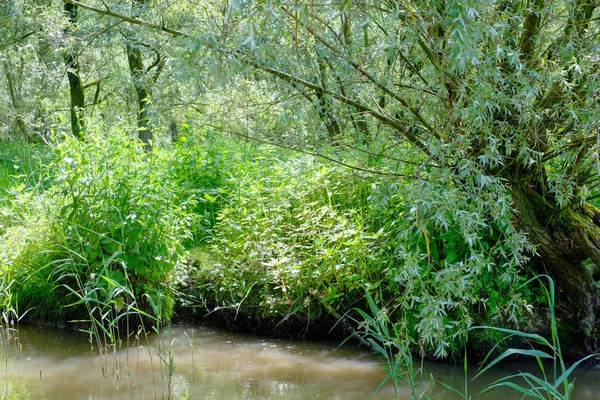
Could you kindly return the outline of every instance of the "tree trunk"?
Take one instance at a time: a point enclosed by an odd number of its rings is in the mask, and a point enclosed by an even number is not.
[[[172,144],[175,144],[177,141],[179,136],[179,132],[178,125],[175,121],[172,121],[169,126],[169,128],[171,139]]]
[[[596,351],[596,346],[600,325],[598,317],[600,312],[600,304],[597,287],[595,283],[592,270],[584,265],[584,261],[590,260],[600,267],[600,209],[590,205],[575,205],[561,209],[551,206],[542,194],[539,185],[513,182],[511,186],[511,192],[516,210],[515,221],[518,228],[527,233],[541,259],[537,263],[538,273],[548,274],[554,279],[557,289],[556,297],[558,315],[562,322],[562,327],[574,327],[569,338],[575,346],[583,346],[582,350],[589,354]]]
[[[144,144],[144,148],[149,152],[152,148],[153,133],[151,125],[151,103],[152,89],[159,77],[165,64],[165,60],[162,54],[158,50],[152,49],[155,54],[155,61],[148,67],[144,67],[144,58],[141,47],[142,45],[139,40],[131,38],[126,45],[126,49],[130,73],[132,77],[138,100],[138,137]],[[138,17],[141,13],[142,8],[145,4],[147,0],[132,0],[133,10],[133,16]]]
[[[64,59],[66,67],[70,90],[70,109],[71,127],[73,135],[80,139],[83,137],[83,112],[85,104],[84,89],[80,73],[80,68],[77,59],[73,50],[67,44],[67,49],[64,53]],[[78,7],[69,3],[64,3],[64,11],[70,23],[71,28],[76,29]],[[67,27],[64,34],[69,35]]]
[[[151,89],[147,83],[145,77],[145,72],[142,53],[140,47],[135,43],[129,42],[126,46],[128,62],[131,75],[133,80],[138,102],[138,137],[144,144],[144,148],[148,151],[152,149],[152,145],[153,133],[150,124],[150,98],[152,93]]]
[[[27,130],[25,122],[21,114],[21,98],[19,94],[14,80],[12,70],[12,66],[8,54],[4,64],[5,69],[5,73],[11,101],[12,110],[13,114],[14,112],[16,129],[18,134],[24,137],[27,137]]]
[[[334,108],[330,99],[323,93],[316,91],[317,101],[315,107],[327,130],[330,139],[339,139],[342,132],[340,124],[335,115]]]

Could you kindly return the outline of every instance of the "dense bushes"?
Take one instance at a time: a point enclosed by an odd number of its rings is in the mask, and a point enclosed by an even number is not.
[[[22,309],[32,307],[39,317],[49,319],[64,313],[64,305],[77,304],[81,312],[93,310],[152,311],[169,316],[173,305],[173,284],[187,282],[185,292],[211,308],[235,310],[255,319],[284,320],[294,315],[304,320],[326,316],[331,320],[357,307],[367,307],[363,296],[367,289],[393,323],[398,340],[414,344],[421,343],[433,354],[443,356],[462,347],[473,323],[523,325],[535,297],[520,286],[526,275],[527,254],[532,251],[525,237],[513,228],[510,198],[500,183],[476,173],[476,168],[464,168],[465,176],[433,176],[440,172],[425,170],[420,180],[407,180],[363,174],[318,159],[250,143],[242,145],[215,132],[185,132],[174,146],[145,153],[138,143],[123,134],[106,137],[91,134],[85,142],[67,139],[55,147],[55,160],[39,168],[36,186],[19,185],[7,194],[0,247],[1,269],[17,281],[11,288]],[[187,270],[182,261],[188,253],[195,269]],[[472,179],[477,185],[462,185]]]
[[[233,177],[235,191],[219,215],[214,238],[209,249],[215,262],[201,267],[197,277],[213,299],[225,304],[235,304],[244,300],[251,305],[258,305],[257,316],[303,313],[320,312],[318,304],[322,302],[338,310],[351,299],[357,300],[362,297],[362,285],[377,281],[368,275],[372,273],[375,260],[368,252],[375,238],[362,223],[361,209],[365,206],[370,183],[338,168],[328,168],[308,157],[295,157],[283,162],[270,159],[268,171],[259,163],[245,175]]]
[[[426,179],[402,185],[396,182],[380,185],[371,202],[373,223],[381,227],[382,239],[378,244],[386,283],[394,288],[384,301],[392,301],[400,315],[398,319],[412,342],[419,341],[435,349],[436,356],[446,356],[448,349],[458,350],[466,341],[468,328],[475,324],[518,326],[526,321],[533,299],[521,286],[528,274],[525,267],[532,250],[525,236],[513,229],[510,197],[497,181],[478,187],[478,193],[467,193],[468,188],[450,176],[433,176],[433,171]]]
[[[0,243],[1,265],[20,281],[14,288],[21,307],[35,307],[33,312],[44,319],[62,311],[61,306],[77,302],[98,301],[95,295],[109,293],[113,287],[127,288],[139,298],[159,307],[167,316],[172,308],[172,294],[162,288],[169,280],[171,273],[183,254],[182,240],[186,237],[191,220],[187,213],[188,204],[186,197],[172,179],[160,155],[147,155],[136,141],[122,135],[112,135],[108,138],[92,135],[84,142],[68,139],[56,146],[56,159],[48,167],[49,172],[45,177],[48,188],[40,193],[25,190],[13,197],[11,206],[5,209],[9,217],[18,222],[6,230]],[[134,301],[125,297],[119,301]]]
[[[167,169],[172,184],[177,186],[179,195],[183,197],[177,202],[187,202],[191,199],[189,210],[194,217],[190,228],[192,235],[185,243],[189,247],[206,244],[213,235],[217,215],[225,199],[232,190],[229,187],[230,177],[238,174],[242,174],[245,167],[244,155],[237,143],[219,138],[219,134],[210,131],[198,133],[189,132],[186,124],[185,134],[180,137],[172,148],[161,152],[163,167]]]
[[[394,321],[398,339],[415,344],[421,342],[439,357],[461,348],[467,339],[467,330],[474,322],[513,325],[522,324],[533,298],[520,287],[525,273],[526,255],[531,249],[525,237],[513,229],[510,198],[497,182],[487,181],[478,187],[478,193],[466,194],[458,181],[449,176],[410,181],[366,176],[304,156],[279,154],[277,158],[261,159],[247,165],[244,173],[231,175],[227,200],[220,211],[210,247],[196,252],[199,268],[196,277],[205,300],[220,307],[244,310],[255,318],[297,315],[312,317],[326,313],[342,314],[356,306],[364,306],[364,289],[370,290]]]

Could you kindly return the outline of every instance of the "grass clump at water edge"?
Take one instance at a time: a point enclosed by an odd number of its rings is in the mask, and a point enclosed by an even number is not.
[[[505,335],[504,339],[488,352],[476,374],[472,379],[478,378],[502,362],[514,357],[534,358],[538,369],[538,373],[520,371],[500,378],[489,384],[477,394],[477,398],[484,398],[485,393],[498,388],[512,389],[520,393],[522,397],[540,400],[571,400],[575,386],[573,374],[576,368],[597,354],[591,354],[567,366],[561,348],[555,311],[555,288],[553,280],[548,275],[538,275],[526,283],[546,278],[549,286],[541,285],[545,294],[550,313],[550,337],[546,338],[538,334],[491,326],[475,326],[471,330],[481,329],[497,331]],[[392,383],[396,399],[398,399],[402,382],[408,387],[410,400],[431,399],[434,376],[430,374],[427,387],[423,385],[423,356],[420,367],[415,368],[410,343],[399,339],[392,329],[386,309],[378,307],[368,290],[365,295],[369,306],[370,314],[360,309],[356,310],[363,320],[357,322],[363,338],[368,343],[372,350],[384,358],[382,368],[386,375],[376,392],[388,381]],[[465,352],[463,365],[464,375],[464,387],[460,390],[442,382],[436,382],[466,400],[470,399],[467,357]],[[492,358],[497,349],[504,342],[513,339],[518,339],[529,344],[529,348],[509,348],[496,357]]]

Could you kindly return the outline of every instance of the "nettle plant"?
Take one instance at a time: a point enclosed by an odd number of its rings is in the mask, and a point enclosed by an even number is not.
[[[155,154],[147,154],[135,139],[114,134],[106,138],[91,136],[84,142],[68,139],[57,147],[56,176],[56,185],[53,190],[54,200],[59,206],[55,222],[57,229],[64,233],[67,247],[81,253],[90,265],[104,265],[107,258],[113,256],[122,261],[128,270],[137,296],[148,292],[169,281],[169,275],[183,254],[182,240],[189,235],[188,227],[192,221],[185,208],[189,205],[172,181],[160,157]]]
[[[47,298],[53,298],[57,301],[52,308],[75,302],[83,292],[83,298],[97,287],[108,284],[108,280],[98,278],[105,275],[116,285],[121,285],[149,311],[157,304],[167,317],[172,310],[173,300],[168,285],[174,268],[179,262],[184,252],[182,242],[188,235],[192,218],[187,210],[192,205],[173,183],[164,162],[164,157],[157,153],[146,153],[137,141],[120,132],[106,137],[90,133],[85,142],[67,138],[56,146],[56,160],[50,164],[49,188],[39,196],[32,197],[30,201],[41,205],[34,209],[42,215],[39,220],[44,227],[30,227],[44,235],[30,235],[27,241],[12,240],[20,245],[7,266],[20,274],[23,280],[18,291],[24,304],[39,296],[37,283],[45,282]],[[67,293],[78,293],[76,297],[56,298],[60,293],[52,295],[54,286],[68,288]]]
[[[369,248],[374,239],[362,225],[361,209],[365,208],[365,203],[369,188],[369,181],[358,178],[346,170],[324,165],[311,157],[297,156],[284,161],[269,160],[268,173],[264,173],[263,163],[259,163],[244,176],[236,176],[230,200],[219,215],[211,250],[217,262],[202,269],[199,275],[211,286],[212,294],[222,304],[236,304],[242,300],[255,305],[266,315],[279,315],[286,313],[322,312],[319,303],[342,311],[351,302],[362,298],[362,283],[377,280],[377,274]]]

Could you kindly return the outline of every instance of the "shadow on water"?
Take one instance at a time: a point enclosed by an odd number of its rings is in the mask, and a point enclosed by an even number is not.
[[[171,343],[175,362],[175,370],[172,378],[171,399],[212,399],[216,400],[257,399],[274,399],[391,400],[394,395],[392,385],[386,385],[373,396],[373,392],[384,376],[378,364],[381,360],[373,355],[350,346],[338,347],[336,343],[302,343],[244,336],[203,327],[179,326],[173,327],[169,336],[152,335],[143,346],[130,345],[128,350],[124,349],[111,353],[106,377],[102,375],[100,358],[90,344],[85,334],[37,327],[24,326],[20,330],[21,353],[19,359],[13,358],[0,372],[0,400],[15,399],[164,399],[168,397],[165,366],[160,362],[157,351],[159,344]],[[426,363],[423,389],[429,389],[429,372],[446,384],[459,388],[464,384],[463,367],[438,363]],[[600,371],[582,368],[578,371],[577,385],[574,398],[583,400],[600,398]],[[493,370],[483,379],[470,383],[470,393],[476,393],[487,383],[521,369],[529,369],[532,365],[507,363]],[[430,392],[432,399],[450,400],[460,398],[435,382]],[[484,394],[486,399],[519,399],[518,395],[510,392],[497,391]],[[408,399],[410,392],[406,387],[399,398]]]

